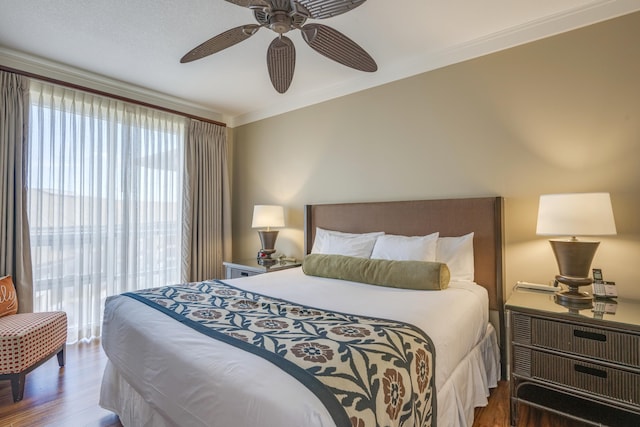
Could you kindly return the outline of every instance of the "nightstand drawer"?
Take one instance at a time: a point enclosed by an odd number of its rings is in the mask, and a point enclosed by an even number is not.
[[[243,270],[235,268],[227,268],[227,278],[230,279],[253,276],[262,273],[255,272],[253,271]]]
[[[626,333],[550,320],[519,314],[514,314],[513,319],[513,334],[514,342],[519,344],[536,346],[570,353],[634,367],[640,366],[640,351],[630,351],[630,349],[640,349],[640,336]]]
[[[514,373],[527,377],[543,380],[570,387],[603,397],[620,401],[630,405],[640,406],[640,375],[635,373],[557,355],[518,346],[513,353]]]

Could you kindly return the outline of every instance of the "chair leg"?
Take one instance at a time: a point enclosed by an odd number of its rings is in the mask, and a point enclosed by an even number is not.
[[[61,367],[65,366],[66,360],[66,344],[64,344],[61,349],[57,354],[58,363],[60,367]]]
[[[11,381],[11,385],[14,403],[22,400],[24,394],[25,380],[26,374],[22,373],[12,375],[10,381]]]

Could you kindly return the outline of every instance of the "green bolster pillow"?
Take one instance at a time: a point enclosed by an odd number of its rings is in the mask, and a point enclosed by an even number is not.
[[[310,254],[305,257],[302,266],[303,272],[307,275],[366,283],[374,285],[417,290],[441,290],[447,288],[450,280],[450,271],[446,264],[438,262],[410,261],[399,261],[361,258],[338,255],[318,254]]]

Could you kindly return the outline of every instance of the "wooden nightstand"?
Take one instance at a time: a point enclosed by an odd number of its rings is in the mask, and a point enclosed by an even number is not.
[[[226,269],[226,278],[229,279],[252,276],[254,275],[277,271],[290,268],[298,267],[302,264],[299,262],[273,260],[276,261],[273,265],[261,265],[256,258],[223,263]]]
[[[603,312],[605,307],[599,304],[594,308],[571,311],[567,308],[555,303],[553,294],[531,291],[515,290],[505,305],[507,313],[507,338],[509,342],[509,363],[511,398],[511,426],[517,425],[518,403],[526,404],[593,425],[630,426],[640,426],[640,301],[620,299],[607,307],[608,312]]]

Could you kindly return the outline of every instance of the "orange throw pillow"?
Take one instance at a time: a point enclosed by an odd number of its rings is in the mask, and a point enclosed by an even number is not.
[[[0,317],[7,315],[16,314],[18,309],[18,302],[16,293],[14,285],[11,276],[0,277]]]

